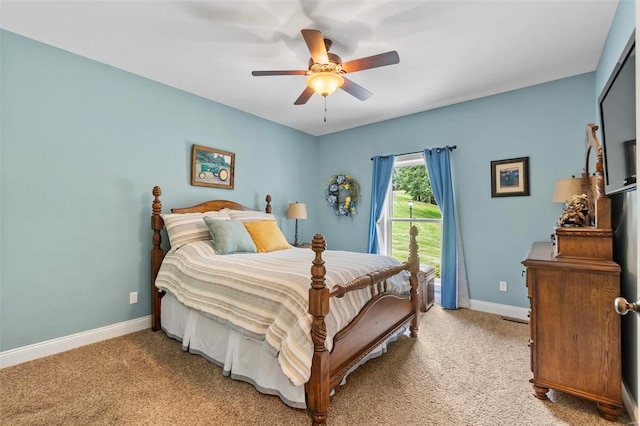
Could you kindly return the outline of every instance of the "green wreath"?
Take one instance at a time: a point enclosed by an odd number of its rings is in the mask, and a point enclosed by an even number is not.
[[[357,214],[357,204],[359,200],[359,185],[355,179],[348,175],[342,174],[332,176],[329,180],[329,185],[326,192],[326,200],[333,209],[336,216],[353,216]]]

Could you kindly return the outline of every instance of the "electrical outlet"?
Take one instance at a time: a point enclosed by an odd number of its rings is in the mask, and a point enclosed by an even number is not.
[[[130,295],[130,304],[136,304],[138,301],[138,293],[136,292],[131,292]]]
[[[500,291],[506,292],[507,290],[507,282],[505,281],[500,281]]]

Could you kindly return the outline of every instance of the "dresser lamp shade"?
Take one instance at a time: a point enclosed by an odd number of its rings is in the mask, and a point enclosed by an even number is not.
[[[583,178],[569,178],[565,179],[561,179],[557,180],[553,197],[553,203],[565,203],[570,201],[574,195],[579,195],[587,193],[583,188]],[[597,177],[593,175],[590,179],[591,194],[587,194],[590,198],[593,194],[597,194],[595,189]]]
[[[553,203],[565,203],[572,200],[573,195],[578,195],[582,194],[582,178],[568,178],[566,179],[560,179],[556,181],[555,190],[553,196]]]
[[[292,246],[299,247],[298,236],[298,219],[307,219],[306,207],[304,203],[295,203],[290,203],[288,209],[287,218],[296,220],[295,225],[295,240]]]

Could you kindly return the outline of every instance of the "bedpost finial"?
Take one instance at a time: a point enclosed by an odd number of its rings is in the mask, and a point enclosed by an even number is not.
[[[418,232],[417,227],[414,225],[410,227],[410,236],[415,238],[416,236],[417,238]]]
[[[154,199],[152,205],[152,212],[153,216],[157,216],[160,215],[162,209],[162,205],[159,197],[162,193],[161,189],[158,185],[153,188],[152,194],[154,195]]]
[[[266,203],[265,212],[270,214],[271,213],[272,213],[271,201],[272,199],[270,194],[267,194],[265,199]]]
[[[409,257],[408,260],[412,265],[411,267],[411,271],[415,271],[417,273],[419,266],[418,244],[417,241],[418,232],[417,228],[414,224],[410,229]]]
[[[320,253],[326,250],[326,242],[323,235],[318,233],[314,235],[312,242],[312,248],[316,253],[320,252]]]
[[[325,288],[325,279],[326,269],[324,265],[324,261],[322,258],[322,253],[326,248],[326,243],[322,234],[315,234],[312,243],[312,249],[315,253],[315,257],[313,261],[311,269],[312,281],[312,289],[320,289]]]

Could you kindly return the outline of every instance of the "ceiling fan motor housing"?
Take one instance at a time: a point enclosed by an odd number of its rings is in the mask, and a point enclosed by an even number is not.
[[[311,57],[309,60],[309,64],[308,69],[312,72],[319,72],[324,71],[344,73],[342,69],[342,61],[340,57],[332,53],[326,52],[329,60],[329,64],[323,64],[315,63]]]

